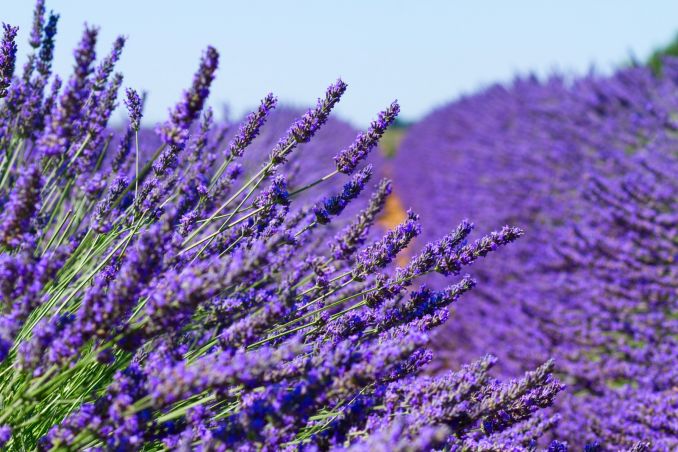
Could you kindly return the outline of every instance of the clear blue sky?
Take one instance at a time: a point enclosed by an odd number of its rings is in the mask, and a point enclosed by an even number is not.
[[[125,85],[150,91],[147,119],[160,120],[190,82],[202,49],[209,43],[217,47],[223,57],[210,104],[218,110],[227,101],[234,116],[242,113],[271,90],[284,102],[304,106],[312,103],[338,75],[349,84],[349,90],[337,110],[340,116],[362,126],[394,98],[400,99],[404,119],[417,119],[436,106],[495,81],[509,80],[514,74],[532,71],[544,75],[557,68],[569,74],[584,74],[592,65],[604,72],[633,55],[643,60],[656,47],[669,42],[678,30],[678,1],[589,0],[439,1],[354,0],[338,1],[301,0],[297,1],[119,0],[113,1],[47,0],[47,8],[61,12],[56,55],[56,71],[64,75],[72,64],[71,50],[77,42],[84,22],[101,25],[100,55],[105,54],[117,33],[130,37],[119,67],[125,75]],[[21,26],[20,53],[25,54],[32,13],[32,0],[0,0],[0,20]]]

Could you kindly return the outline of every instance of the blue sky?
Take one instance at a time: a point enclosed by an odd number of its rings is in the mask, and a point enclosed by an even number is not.
[[[338,1],[299,0],[281,1],[246,0],[237,2],[208,0],[131,1],[47,0],[47,7],[60,13],[55,69],[65,75],[72,64],[71,50],[78,41],[84,21],[101,26],[100,55],[106,53],[117,33],[130,37],[119,67],[125,75],[124,85],[149,90],[148,121],[160,121],[185,87],[189,85],[203,47],[214,44],[223,56],[210,103],[218,112],[226,102],[235,116],[256,104],[268,91],[273,91],[284,102],[301,106],[310,105],[338,75],[350,86],[336,113],[357,125],[364,125],[394,98],[399,98],[404,119],[417,119],[435,107],[492,82],[510,80],[514,74],[532,72],[543,75],[556,70],[571,74],[583,74],[593,65],[603,72],[629,59],[632,54],[643,60],[654,48],[670,41],[678,30],[678,1],[587,0],[445,1],[352,0]],[[0,20],[20,26],[20,53],[25,52],[32,12],[31,0],[1,0]]]

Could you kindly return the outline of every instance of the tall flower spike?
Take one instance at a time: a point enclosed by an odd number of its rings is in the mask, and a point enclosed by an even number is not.
[[[326,94],[324,99],[318,99],[317,104],[315,109],[311,109],[292,125],[288,131],[285,137],[280,140],[271,152],[271,160],[274,166],[285,162],[288,155],[297,144],[307,142],[327,120],[331,111],[338,102],[348,86],[340,79],[326,90]]]
[[[37,0],[36,5],[34,10],[33,23],[29,40],[29,44],[35,49],[40,48],[42,30],[44,25],[45,5],[44,0]]]
[[[3,28],[4,32],[2,40],[0,43],[0,98],[7,96],[7,89],[10,85],[15,70],[17,46],[15,42],[18,27],[14,27],[10,25],[3,23]]]
[[[371,176],[373,171],[370,164],[354,176],[351,180],[344,185],[341,193],[326,198],[314,206],[312,210],[315,215],[316,221],[320,224],[325,224],[329,222],[331,216],[337,216],[341,213],[351,200],[355,199],[361,192]]]
[[[140,122],[142,115],[142,100],[138,93],[134,89],[128,88],[126,90],[126,96],[124,102],[128,110],[130,123],[130,127],[133,131],[138,132],[140,127]]]
[[[242,156],[244,150],[259,133],[260,128],[265,122],[271,110],[275,108],[277,100],[273,94],[269,93],[261,102],[260,106],[256,111],[249,114],[245,123],[241,125],[238,132],[229,145],[229,154],[232,158]]]
[[[54,40],[57,30],[57,24],[60,16],[51,12],[46,25],[43,31],[42,41],[39,52],[39,57],[37,63],[37,71],[44,76],[48,76],[51,71],[51,67],[54,49]]]
[[[128,126],[118,142],[117,150],[116,151],[111,162],[111,169],[115,174],[126,170],[125,165],[132,146],[133,134],[132,128]]]
[[[83,172],[93,167],[97,159],[99,146],[105,139],[105,130],[109,119],[113,111],[117,106],[116,101],[119,89],[122,83],[122,75],[116,72],[103,91],[99,91],[94,97],[95,101],[88,103],[87,113],[81,126],[82,134],[87,133],[90,139],[77,160],[76,165],[77,171]]]
[[[82,39],[74,52],[75,60],[74,70],[66,86],[58,104],[54,106],[48,120],[45,132],[40,138],[39,146],[44,156],[49,157],[60,155],[66,151],[70,145],[82,117],[84,104],[90,92],[89,87],[89,77],[92,72],[92,65],[96,58],[95,47],[98,35],[98,28],[86,26]]]
[[[29,232],[30,224],[39,206],[40,192],[42,185],[42,178],[40,170],[37,166],[33,166],[26,169],[19,177],[10,195],[9,201],[3,208],[3,212],[0,218],[0,244],[9,247],[15,247],[19,246],[25,233]]]
[[[93,71],[92,66],[96,58],[95,48],[99,31],[97,27],[86,26],[79,45],[74,52],[75,60],[74,72],[68,84],[72,87],[72,91],[77,94],[83,94],[86,88],[86,80]]]
[[[345,228],[341,233],[335,236],[334,241],[330,246],[336,259],[347,259],[356,251],[357,247],[363,244],[370,229],[376,217],[383,208],[387,198],[391,192],[391,181],[387,179],[382,179],[379,184],[377,190],[371,197],[368,206],[361,212],[353,223]]]
[[[391,302],[382,307],[375,317],[376,329],[380,332],[394,326],[405,324],[424,317],[434,315],[437,310],[444,308],[458,300],[459,297],[473,288],[476,283],[469,275],[465,275],[457,284],[452,285],[441,291],[432,291],[425,286],[410,292],[410,297],[409,301],[399,303]]]
[[[45,117],[51,112],[57,100],[59,92],[62,86],[62,82],[61,78],[56,74],[53,79],[49,94],[45,97],[42,109],[41,115],[42,119],[40,125],[44,125],[44,121]]]
[[[410,210],[407,213],[407,219],[400,224],[394,229],[387,232],[383,238],[360,251],[357,256],[357,262],[352,272],[352,276],[357,279],[364,278],[365,275],[389,264],[396,256],[401,251],[406,248],[410,241],[421,233],[421,227],[418,222],[419,216]]]
[[[116,64],[120,57],[125,44],[126,40],[123,36],[118,36],[114,42],[111,52],[101,62],[95,71],[93,83],[93,89],[96,91],[100,91],[104,89],[109,78]]]
[[[359,134],[353,144],[335,156],[334,159],[337,166],[337,170],[342,173],[349,174],[353,172],[360,161],[365,158],[372,149],[376,146],[386,130],[393,122],[397,116],[400,110],[399,104],[395,100],[387,109],[379,113],[378,118],[372,122],[367,132]]]
[[[191,124],[198,116],[204,105],[206,99],[209,94],[212,81],[219,62],[219,54],[214,47],[208,46],[201,59],[200,66],[194,77],[192,86],[189,90],[184,92],[182,101],[171,111],[169,120],[162,125],[158,131],[164,143],[181,149],[185,146],[188,136],[189,128]]]

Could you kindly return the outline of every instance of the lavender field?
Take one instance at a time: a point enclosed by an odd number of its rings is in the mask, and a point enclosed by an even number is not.
[[[327,451],[678,451],[678,58],[656,54],[651,65],[633,62],[608,73],[516,77],[511,83],[496,83],[441,105],[414,123],[401,122],[399,101],[387,102],[364,130],[334,115],[335,106],[352,91],[342,79],[335,79],[309,108],[290,107],[266,92],[250,113],[236,121],[216,115],[208,103],[215,94],[215,79],[230,62],[214,47],[207,45],[201,55],[176,55],[183,64],[195,64],[194,77],[161,123],[146,119],[148,86],[128,86],[118,68],[128,40],[122,35],[102,49],[100,28],[87,24],[72,57],[72,73],[62,78],[53,67],[61,17],[37,0],[27,42],[20,42],[16,25],[3,24],[0,46],[0,442],[1,450],[180,451]]]

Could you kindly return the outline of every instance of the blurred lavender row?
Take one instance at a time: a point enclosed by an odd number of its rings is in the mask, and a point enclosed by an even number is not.
[[[555,358],[556,372],[567,386],[553,409],[562,417],[553,432],[576,448],[596,441],[607,450],[642,448],[674,451],[678,446],[678,360],[678,160],[678,60],[666,59],[659,75],[644,67],[623,68],[609,77],[593,74],[569,81],[557,76],[542,80],[533,77],[519,78],[509,85],[496,85],[441,108],[410,128],[393,163],[396,194],[419,212],[426,227],[416,247],[467,217],[483,232],[509,222],[525,229],[525,239],[473,268],[479,285],[455,309],[452,320],[436,337],[437,358],[431,370],[455,368],[476,354],[489,351],[501,358],[496,369],[501,376],[513,376],[546,359]]]

